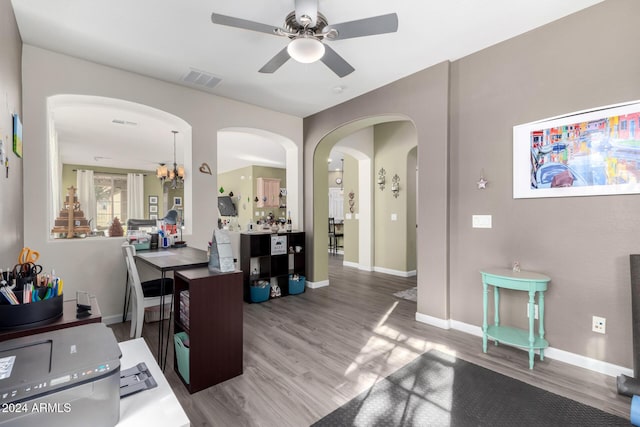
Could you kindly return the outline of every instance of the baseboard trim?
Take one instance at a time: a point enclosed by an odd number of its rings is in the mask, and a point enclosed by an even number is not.
[[[610,376],[615,377],[622,374],[633,377],[633,370],[607,362],[602,361],[585,356],[569,352],[555,348],[550,347],[545,350],[545,357],[600,373]],[[467,333],[475,336],[482,337],[482,331],[481,327],[451,319],[447,320],[430,316],[416,312],[416,321],[444,329],[452,329]],[[524,351],[528,351],[525,348],[515,347]]]
[[[306,282],[306,286],[311,289],[315,289],[323,287],[329,286],[329,280],[322,280],[324,281],[320,281],[314,282],[308,281]]]
[[[343,261],[343,266],[348,267],[360,269],[360,265],[358,263],[349,261]]]
[[[385,268],[383,267],[374,267],[372,271],[377,272],[388,274],[401,277],[411,277],[416,275],[416,270],[410,271],[403,271]]]
[[[450,321],[423,314],[416,311],[415,317],[416,321],[430,325],[435,326],[439,328],[448,330],[451,328]]]
[[[363,266],[356,262],[347,261],[343,261],[343,266],[347,267],[356,268],[357,268],[358,270],[371,272],[375,270],[371,267]]]
[[[102,323],[106,324],[107,325],[118,323],[122,323],[122,313],[114,315],[106,316],[102,316]],[[129,320],[129,314],[126,319]]]

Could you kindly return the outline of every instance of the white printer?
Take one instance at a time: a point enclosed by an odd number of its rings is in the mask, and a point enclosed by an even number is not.
[[[113,426],[119,422],[120,402],[119,392],[120,382],[120,361],[121,353],[113,332],[102,323],[95,323],[18,338],[0,343],[0,427],[12,426],[27,427]]]

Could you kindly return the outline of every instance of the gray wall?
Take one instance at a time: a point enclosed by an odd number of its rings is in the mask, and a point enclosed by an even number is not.
[[[633,0],[610,0],[449,64],[440,64],[335,107],[305,119],[305,192],[312,191],[313,150],[333,131],[342,129],[345,124],[385,113],[403,115],[413,120],[418,136],[418,313],[436,319],[451,319],[480,327],[482,312],[482,297],[479,270],[488,267],[509,267],[514,260],[519,260],[524,269],[546,273],[553,279],[546,297],[546,331],[551,347],[627,367],[632,365],[629,273],[628,254],[639,251],[640,227],[640,199],[638,195],[512,200],[512,126],[565,113],[640,98],[640,56],[638,52],[640,2]],[[525,326],[525,302],[521,295],[504,295],[502,321],[519,326]],[[471,229],[472,214],[493,214],[493,229]],[[607,335],[591,333],[592,315],[607,317]],[[489,183],[487,190],[478,190],[476,183],[482,172]],[[307,228],[313,220],[307,196]],[[313,262],[324,262],[319,253]],[[323,272],[314,266],[317,275]]]
[[[14,265],[23,243],[23,161],[13,153],[12,132],[13,132],[12,113],[19,113],[24,125],[28,125],[28,120],[26,124],[22,115],[21,76],[21,53],[22,43],[10,1],[0,1],[0,137],[4,142],[4,150],[9,159],[9,175],[7,179],[5,166],[0,164],[0,237],[0,267],[5,269]],[[25,140],[24,155],[30,155],[29,141]]]
[[[631,328],[628,254],[640,251],[640,195],[531,199],[512,199],[512,126],[561,114],[640,98],[640,58],[638,54],[640,2],[633,0],[617,0],[606,2],[452,63],[451,72],[451,183],[451,268],[450,272],[451,318],[475,325],[481,325],[479,269],[486,267],[509,267],[515,259],[520,261],[523,269],[542,272],[553,278],[545,298],[547,337],[552,347],[625,366],[631,366]],[[515,294],[504,298],[503,320],[521,326],[526,326],[526,296]],[[472,214],[493,214],[493,229],[471,229]],[[591,332],[592,315],[607,318],[607,335]],[[476,184],[483,168],[489,183],[486,190],[478,190]]]

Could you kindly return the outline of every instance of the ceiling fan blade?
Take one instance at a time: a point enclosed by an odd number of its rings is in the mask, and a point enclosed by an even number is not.
[[[287,60],[289,60],[290,56],[287,51],[287,46],[278,53],[259,70],[260,73],[272,73],[279,69]]]
[[[318,0],[295,0],[295,12],[296,20],[300,25],[304,26],[305,22],[301,17],[305,15],[308,16],[311,22],[308,26],[312,28],[316,26],[318,10]]]
[[[342,78],[351,73],[355,70],[351,65],[329,46],[325,44],[325,54],[320,60],[337,75]]]
[[[336,37],[330,37],[330,40],[339,40],[387,33],[396,32],[398,28],[398,18],[396,13],[392,13],[384,15],[346,22],[337,24],[329,25],[323,30],[323,34],[333,29],[337,31]]]
[[[275,35],[277,35],[276,32],[277,27],[242,19],[219,14],[215,13],[212,13],[211,17],[212,23],[222,25],[264,33]]]

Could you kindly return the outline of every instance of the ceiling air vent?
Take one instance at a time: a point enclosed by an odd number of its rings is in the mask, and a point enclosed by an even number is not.
[[[194,85],[203,86],[209,88],[213,88],[221,82],[221,78],[216,77],[210,73],[193,69],[189,69],[191,70],[183,77],[183,81],[190,83]]]
[[[114,119],[113,118],[112,123],[117,124],[131,126],[137,126],[137,123],[120,119]]]

